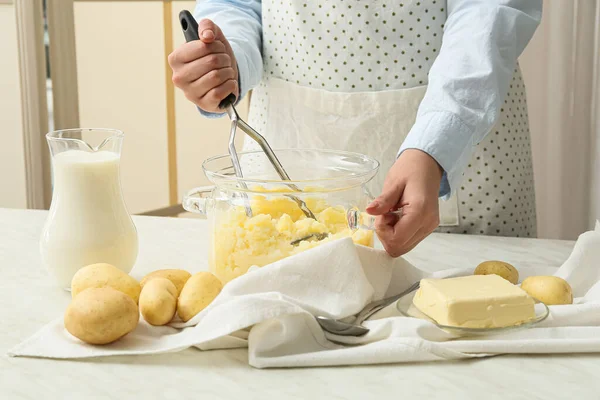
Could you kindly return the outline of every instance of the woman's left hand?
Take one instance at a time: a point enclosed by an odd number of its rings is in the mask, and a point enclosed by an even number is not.
[[[421,241],[437,228],[439,224],[439,214],[438,195],[443,171],[439,164],[429,155],[421,150],[409,149],[403,152],[389,171],[384,182],[382,193],[365,209],[369,214],[378,216],[375,225],[377,234],[388,254],[393,257],[401,256],[411,250]],[[401,218],[391,215],[383,215],[400,207],[404,210]]]

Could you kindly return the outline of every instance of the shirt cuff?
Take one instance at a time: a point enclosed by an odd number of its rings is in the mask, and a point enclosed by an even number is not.
[[[238,68],[238,83],[240,90],[240,95],[236,101],[236,105],[243,99],[248,91],[248,88],[243,87],[243,82],[248,82],[247,76],[249,69],[248,70],[247,60],[243,57],[243,53],[238,45],[234,42],[230,40],[230,45],[235,56]],[[207,112],[198,107],[197,106],[198,111],[205,117],[210,119],[214,119],[223,117],[227,113],[215,113]]]
[[[444,111],[437,111],[423,114],[418,116],[416,121],[403,143],[397,155],[408,149],[418,149],[430,155],[444,170],[438,196],[447,200],[459,185],[464,171],[472,154],[473,142],[473,135],[470,129],[453,113]]]

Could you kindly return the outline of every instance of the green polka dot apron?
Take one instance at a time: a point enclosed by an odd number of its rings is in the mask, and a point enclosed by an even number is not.
[[[415,121],[417,110],[426,90],[429,70],[441,46],[444,22],[446,18],[445,1],[381,1],[335,0],[323,2],[309,2],[298,0],[263,0],[263,81],[252,91],[249,123],[265,136],[274,148],[314,148],[352,151],[366,154],[380,161],[382,167],[369,188],[375,196],[380,193],[386,173],[395,161],[398,150]],[[536,236],[535,204],[529,135],[524,89],[520,72],[517,68],[499,120],[496,126],[476,148],[461,185],[448,201],[440,201],[440,232],[515,236]],[[258,149],[251,139],[244,142],[244,150]]]

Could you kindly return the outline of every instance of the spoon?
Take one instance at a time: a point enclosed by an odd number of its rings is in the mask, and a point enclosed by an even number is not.
[[[380,310],[392,304],[408,294],[420,288],[420,280],[407,289],[399,294],[380,300],[375,301],[370,303],[361,310],[357,315],[354,323],[349,323],[331,318],[321,316],[317,316],[316,319],[322,329],[330,333],[341,336],[362,336],[369,332],[369,329],[361,325],[363,322]]]

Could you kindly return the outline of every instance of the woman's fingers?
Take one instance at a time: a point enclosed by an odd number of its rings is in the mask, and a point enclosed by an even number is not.
[[[226,53],[226,47],[224,43],[220,41],[215,41],[210,43],[206,43],[197,40],[185,43],[173,51],[168,58],[169,65],[175,70],[188,63],[199,59],[210,54]]]
[[[421,215],[416,213],[408,213],[402,215],[394,225],[386,224],[376,225],[376,232],[388,254],[393,257],[398,257],[406,253],[409,245],[413,243],[417,234],[421,231],[422,227],[421,222]],[[387,218],[392,216],[383,216]]]
[[[381,195],[367,207],[367,212],[372,215],[378,215],[375,225],[377,234],[387,252],[393,257],[397,257],[406,253],[414,247],[438,226],[439,222],[438,194],[442,173],[441,168],[433,158],[423,151],[410,149],[403,152],[388,173]],[[402,206],[402,214],[400,218],[385,213]]]
[[[212,109],[214,112],[223,111],[218,109],[218,106],[221,101],[226,98],[229,94],[233,93],[237,96],[239,96],[239,91],[238,82],[235,80],[231,79],[226,81],[220,85],[212,89],[206,93],[204,97],[200,99],[199,104],[201,108],[208,107],[205,109]]]
[[[228,67],[210,71],[195,81],[190,84],[191,91],[195,94],[195,98],[190,101],[199,101],[209,93],[212,89],[216,88],[229,80],[236,80],[234,68]]]
[[[216,53],[207,55],[201,58],[185,64],[177,73],[173,75],[173,81],[177,84],[184,84],[191,83],[199,79],[211,71],[231,67],[231,57],[225,53]]]

